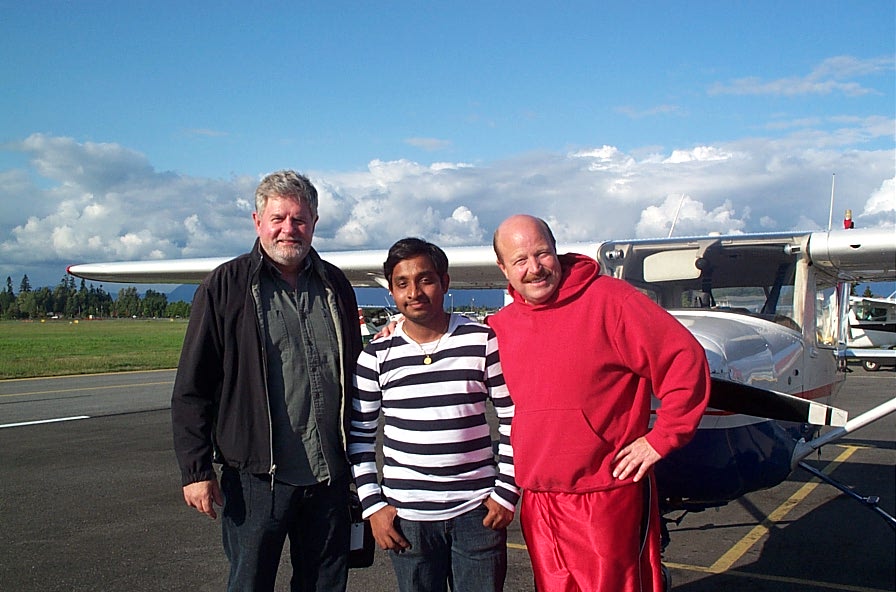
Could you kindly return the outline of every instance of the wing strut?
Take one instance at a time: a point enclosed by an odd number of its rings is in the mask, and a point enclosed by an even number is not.
[[[796,467],[798,463],[820,447],[843,437],[896,411],[896,396],[848,421],[844,424],[810,441],[801,441],[797,443],[792,456],[792,466]]]
[[[861,503],[882,517],[895,532],[896,530],[896,518],[889,514],[879,506],[880,497],[876,496],[863,496],[857,493],[851,488],[835,480],[804,461],[799,461],[798,466],[807,471],[822,481],[831,485],[853,499]]]
[[[792,466],[802,468],[821,480],[833,486],[845,494],[861,503],[879,515],[888,523],[890,527],[896,530],[896,519],[879,507],[879,496],[863,496],[857,493],[851,488],[835,480],[828,475],[819,471],[804,461],[807,456],[821,447],[886,416],[896,411],[896,396],[848,421],[842,426],[834,429],[808,442],[802,440],[796,444],[792,457]]]

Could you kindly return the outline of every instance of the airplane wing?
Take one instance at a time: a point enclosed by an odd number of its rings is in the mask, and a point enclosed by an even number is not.
[[[812,232],[806,242],[807,254],[813,265],[840,280],[858,282],[896,279],[896,235],[893,230],[881,229],[855,229],[824,232]]]
[[[507,282],[495,263],[495,255],[490,247],[456,247],[444,249],[450,262],[449,272],[452,289],[506,289]],[[387,287],[383,271],[383,264],[387,255],[387,250],[366,250],[368,251],[320,252],[323,259],[339,267],[354,287]]]
[[[805,255],[813,265],[828,275],[843,281],[859,282],[896,279],[896,236],[890,231],[882,229],[852,229],[817,232],[778,233],[778,237],[801,237],[801,246],[792,248],[793,252],[805,251]],[[444,247],[450,263],[449,271],[453,289],[506,289],[507,281],[496,265],[493,249],[489,246]],[[358,287],[386,286],[381,267],[387,251],[355,251],[321,252],[321,256],[342,269],[353,284]],[[705,237],[681,237],[646,240],[660,247],[679,248],[683,244],[724,241],[732,244],[755,241],[757,237],[764,238],[777,236],[773,233],[759,235],[713,235]],[[579,242],[557,244],[557,253],[581,253],[597,259],[606,242]]]
[[[107,282],[165,284],[200,283],[205,276],[218,266],[231,258],[225,257],[163,260],[81,264],[69,266],[67,271],[72,275],[89,280]],[[495,263],[495,256],[491,246],[473,246],[469,247],[449,247],[444,249],[450,262],[449,272],[453,289],[505,289],[508,283]],[[320,252],[321,257],[340,268],[354,287],[386,287],[382,266],[387,254],[386,249]],[[558,252],[575,252],[595,256],[600,243],[571,243],[558,246]]]
[[[843,352],[844,357],[851,358],[869,359],[876,360],[886,360],[891,359],[896,360],[896,349],[886,348],[846,348]]]
[[[85,279],[103,282],[161,284],[183,284],[200,283],[204,277],[214,269],[232,258],[224,257],[171,260],[159,260],[79,264],[68,266],[67,273]]]
[[[805,249],[806,255],[814,265],[828,274],[844,281],[867,281],[896,279],[896,241],[892,232],[884,229],[853,229],[824,232],[787,233],[787,236],[806,236],[802,246],[792,250]],[[209,272],[230,258],[215,257],[175,260],[161,260],[69,265],[68,272],[75,276],[91,280],[109,282],[166,284],[179,283],[199,283]],[[495,256],[490,246],[444,247],[449,260],[452,287],[459,289],[503,289],[508,284],[495,263]],[[341,268],[352,284],[358,287],[384,287],[382,266],[387,250],[321,251],[320,256]],[[715,235],[704,237],[681,237],[644,240],[656,246],[680,247],[683,243],[717,242],[723,240],[730,243],[774,235]],[[602,242],[558,244],[558,253],[575,252],[597,257]]]
[[[77,264],[67,267],[68,274],[89,280],[105,282],[163,284],[198,284],[213,270],[231,258],[214,257],[177,260],[164,260]],[[460,289],[504,289],[508,283],[495,264],[494,252],[488,247],[461,247],[448,250],[451,263],[450,272],[452,288]],[[373,250],[320,252],[322,258],[340,268],[354,287],[387,287],[382,268],[387,251]]]

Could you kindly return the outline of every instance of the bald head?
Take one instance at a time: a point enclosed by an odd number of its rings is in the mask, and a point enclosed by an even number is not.
[[[528,304],[539,304],[545,302],[553,295],[559,285],[562,272],[559,260],[556,253],[556,241],[547,223],[542,219],[528,215],[514,215],[502,222],[494,233],[493,246],[497,259],[497,264],[511,285]]]
[[[551,244],[556,251],[556,241],[548,225],[543,219],[533,216],[525,214],[518,214],[509,217],[500,224],[494,233],[493,238],[493,248],[499,261],[502,260],[500,243],[502,235],[507,239],[510,235],[519,234],[527,236],[539,236],[543,239]]]

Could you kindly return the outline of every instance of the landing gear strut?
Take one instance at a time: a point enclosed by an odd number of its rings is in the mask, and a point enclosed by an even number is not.
[[[671,574],[669,570],[665,565],[661,565],[662,574],[663,592],[670,592],[672,588]]]
[[[670,541],[670,536],[668,528],[668,522],[678,522],[663,515],[660,520],[661,542],[661,553],[663,553]],[[671,572],[665,565],[661,564],[662,583],[663,587],[662,588],[663,592],[670,592],[672,588]]]

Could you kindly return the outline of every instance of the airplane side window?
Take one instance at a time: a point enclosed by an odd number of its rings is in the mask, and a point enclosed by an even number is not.
[[[837,293],[836,287],[820,288],[816,293],[816,333],[818,345],[829,347],[835,347],[837,343],[838,325],[838,316]]]
[[[874,307],[870,311],[868,315],[868,320],[882,322],[886,321],[887,313],[887,309]]]
[[[645,287],[635,285],[636,289],[643,294],[652,300],[656,304],[662,305],[662,303],[659,294],[655,290]]]
[[[718,310],[724,310],[746,314],[755,314],[760,311],[766,298],[764,290],[760,287],[740,286],[735,287],[723,288],[718,288],[713,291],[713,306]]]

